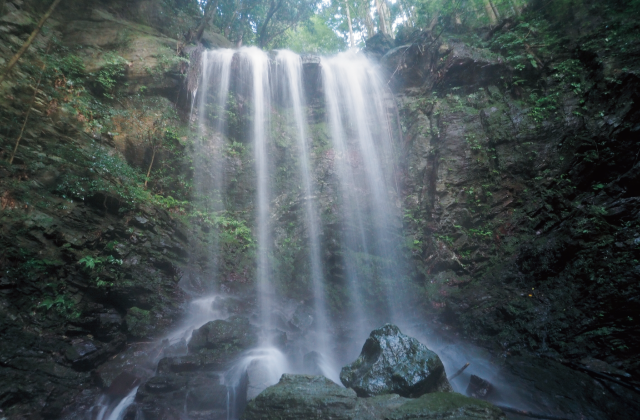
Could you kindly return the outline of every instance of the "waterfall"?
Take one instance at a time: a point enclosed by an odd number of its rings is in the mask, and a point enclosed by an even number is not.
[[[243,62],[241,66],[241,83],[251,86],[251,94],[253,111],[252,115],[253,121],[251,132],[251,137],[253,141],[256,177],[257,200],[256,204],[257,238],[258,249],[257,254],[257,287],[261,320],[267,331],[271,330],[272,324],[273,297],[274,293],[271,281],[271,272],[268,255],[271,237],[270,230],[270,201],[271,197],[269,180],[270,176],[268,167],[269,163],[267,144],[270,130],[271,94],[269,75],[269,57],[265,52],[255,47],[247,47],[240,49],[239,53]]]
[[[224,138],[227,123],[225,111],[230,85],[231,66],[235,51],[230,49],[221,49],[210,51],[203,51],[201,61],[201,70],[202,74],[197,96],[198,128],[198,136],[195,140],[193,159],[196,170],[194,174],[194,183],[196,193],[194,198],[204,208],[216,214],[225,210],[224,199],[224,180],[225,160],[222,153],[225,147]],[[210,262],[209,273],[212,281],[188,285],[197,290],[211,290],[213,285],[217,283],[219,267],[218,263],[220,252],[218,235],[212,233],[208,253]],[[210,126],[216,129],[211,130]]]
[[[344,245],[354,257],[345,259],[352,301],[352,314],[363,335],[370,329],[362,323],[367,319],[363,296],[365,292],[358,264],[362,264],[358,257],[370,255],[376,257],[369,263],[374,270],[374,276],[380,282],[386,297],[386,309],[378,308],[383,318],[394,322],[398,321],[402,290],[400,278],[402,274],[398,268],[400,242],[398,236],[394,235],[393,228],[398,225],[398,216],[394,214],[393,198],[395,194],[391,180],[395,173],[384,168],[393,167],[394,158],[388,113],[385,104],[385,87],[372,64],[362,55],[352,52],[347,52],[321,61],[322,77],[328,123],[330,127],[343,204],[341,209],[346,226],[343,232]],[[363,222],[366,218],[372,221],[372,226],[366,227]]]
[[[310,99],[305,88],[305,71],[301,57],[290,51],[278,51],[274,58],[256,47],[245,47],[238,50],[223,49],[203,52],[197,97],[193,103],[198,120],[194,145],[194,167],[195,201],[212,214],[237,210],[227,196],[229,183],[225,175],[231,157],[226,154],[229,139],[238,140],[254,153],[247,169],[250,199],[241,205],[253,211],[255,218],[253,233],[256,237],[255,270],[257,313],[252,322],[262,328],[262,338],[257,347],[244,351],[220,377],[227,389],[226,414],[228,419],[238,419],[247,402],[268,386],[275,384],[283,373],[320,373],[339,384],[339,366],[354,359],[367,333],[382,322],[397,322],[403,300],[400,221],[395,183],[393,138],[388,117],[390,110],[388,92],[372,64],[362,55],[351,52],[320,60],[320,77],[312,82],[321,82],[324,94]],[[188,316],[164,338],[177,354],[186,354],[193,331],[211,320],[227,318],[219,286],[222,282],[223,234],[212,228],[207,252],[209,263],[206,279],[188,282],[184,286],[197,292],[210,294],[192,300]],[[281,221],[275,215],[280,210],[289,218],[303,217],[294,233],[300,241],[296,248],[299,265],[294,267],[291,281],[303,283],[304,300],[293,304],[295,308],[312,306],[313,320],[300,327],[283,325],[281,315],[287,296],[278,296],[272,259],[277,255],[276,232]],[[343,280],[347,283],[349,303],[348,326],[355,333],[346,349],[338,352],[338,321],[329,309],[336,299],[328,293],[340,287]],[[103,415],[120,416],[134,400],[134,390],[126,397],[114,402],[106,395],[93,407]],[[289,174],[285,184],[276,184],[277,152],[287,149],[286,160],[297,173]],[[334,267],[338,273],[332,273],[326,260],[327,232],[334,236],[339,232],[337,241],[332,239]],[[286,349],[277,328],[283,328],[297,341]],[[318,123],[328,128],[324,140],[317,140]],[[291,208],[282,209],[277,197],[286,197]],[[326,214],[336,219],[330,224],[322,221]],[[303,363],[292,362],[304,352]],[[316,115],[313,128],[309,117],[314,111]],[[233,130],[228,115],[234,115]],[[240,120],[245,121],[245,128],[237,126]],[[320,181],[320,171],[327,178]]]
[[[301,57],[289,50],[280,50],[277,55],[276,62],[279,71],[282,66],[282,71],[278,73],[278,83],[281,87],[283,96],[292,110],[294,123],[296,128],[298,152],[304,197],[306,222],[309,239],[309,246],[308,257],[310,262],[313,293],[313,302],[316,327],[316,342],[314,347],[328,360],[334,359],[329,347],[329,324],[326,310],[325,293],[325,284],[321,256],[320,229],[314,193],[315,187],[311,174],[307,131],[306,106],[304,96],[302,78],[303,78]],[[338,369],[333,368],[329,371],[322,371],[325,375],[335,381],[339,380]]]

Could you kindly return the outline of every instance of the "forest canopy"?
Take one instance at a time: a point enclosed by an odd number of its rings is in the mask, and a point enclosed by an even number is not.
[[[433,29],[437,26],[466,27],[497,24],[504,17],[519,16],[529,0],[235,0],[182,0],[184,7],[193,6],[195,1],[202,15],[202,26],[220,33],[237,45],[256,45],[262,48],[290,48],[298,52],[319,53],[331,53],[353,47],[363,47],[365,40],[380,32],[393,37],[400,31],[410,29]]]
[[[440,31],[445,30],[454,33],[469,33],[480,27],[495,28],[510,19],[517,19],[528,8],[559,16],[595,5],[584,5],[585,0],[167,0],[177,8],[191,15],[195,13],[200,24],[189,32],[188,41],[199,40],[205,30],[219,33],[237,46],[254,45],[264,49],[288,48],[300,53],[311,53],[326,54],[345,50],[351,47],[363,48],[366,40],[379,33],[392,38],[409,34],[416,30]],[[607,5],[633,13],[640,10],[640,0],[614,0]]]

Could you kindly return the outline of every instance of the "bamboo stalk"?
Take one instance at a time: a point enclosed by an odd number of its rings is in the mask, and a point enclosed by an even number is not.
[[[144,187],[147,188],[148,182],[149,177],[151,172],[154,161],[155,156],[157,148],[155,147],[153,147],[152,157],[145,180]]]
[[[355,43],[354,36],[351,19],[349,6],[347,0],[345,0],[345,4],[347,17],[349,30],[350,38],[350,48],[351,48],[355,47]]]
[[[37,26],[23,45],[18,52],[14,55],[5,69],[3,73],[0,77],[0,84],[4,81],[24,53],[29,47],[38,34],[61,0],[54,0],[53,3],[45,14],[40,20]]]

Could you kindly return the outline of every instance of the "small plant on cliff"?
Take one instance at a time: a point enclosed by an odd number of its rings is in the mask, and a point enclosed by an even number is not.
[[[126,69],[129,64],[125,59],[113,53],[107,53],[105,56],[105,62],[102,68],[94,75],[96,84],[103,96],[113,99],[113,94],[118,81],[124,77]]]
[[[105,263],[111,264],[122,265],[123,261],[121,259],[117,259],[110,255],[105,257],[95,257],[88,255],[78,261],[79,264],[84,264],[85,270],[89,271],[94,269]]]
[[[59,294],[55,296],[48,296],[43,299],[37,304],[36,309],[44,309],[48,311],[53,309],[61,315],[70,318],[78,318],[80,315],[80,311],[76,307],[75,302],[68,296],[64,294]]]

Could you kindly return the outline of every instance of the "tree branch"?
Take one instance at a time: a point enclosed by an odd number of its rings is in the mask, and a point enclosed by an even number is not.
[[[38,34],[61,0],[55,0],[50,7],[40,20],[37,26],[19,50],[10,61],[3,73],[0,77],[0,84],[3,82],[13,68],[24,53],[29,47]]]
[[[262,49],[265,44],[264,40],[266,36],[266,30],[270,21],[275,13],[281,6],[283,0],[279,0],[276,4],[276,0],[271,0],[271,5],[266,17],[265,16],[265,21],[260,30],[259,39],[259,44]]]

